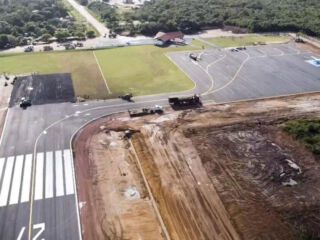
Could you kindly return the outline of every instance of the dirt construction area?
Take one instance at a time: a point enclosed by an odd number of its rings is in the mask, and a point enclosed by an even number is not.
[[[282,130],[285,122],[292,119],[319,118],[320,102],[320,94],[315,93],[264,100],[215,105],[208,105],[198,110],[174,111],[167,109],[164,115],[154,115],[130,119],[126,113],[105,117],[90,124],[78,133],[73,143],[83,239],[139,239],[152,240],[165,239],[184,240],[241,239],[245,240],[262,239],[278,240],[303,239],[318,239],[320,235],[320,189],[319,160],[299,142]],[[128,129],[132,129],[133,134],[126,137],[124,132]]]

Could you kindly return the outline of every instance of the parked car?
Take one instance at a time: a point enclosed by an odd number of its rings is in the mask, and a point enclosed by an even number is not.
[[[24,52],[33,52],[34,51],[34,47],[32,46],[27,46],[24,50]]]
[[[53,51],[53,47],[49,46],[44,46],[43,49],[43,51]]]

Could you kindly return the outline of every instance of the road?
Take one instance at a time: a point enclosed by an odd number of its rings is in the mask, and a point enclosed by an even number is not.
[[[168,106],[167,97],[178,94],[163,94],[135,98],[133,104],[118,99],[103,101],[93,101],[82,103],[72,103],[68,102],[52,104],[35,105],[24,111],[17,106],[9,108],[0,144],[0,220],[0,233],[1,239],[26,240],[38,240],[42,239],[49,240],[76,240],[81,239],[81,231],[79,219],[79,213],[84,203],[78,203],[74,175],[73,156],[70,143],[74,134],[86,124],[100,117],[110,114],[136,108],[148,107],[156,104]],[[196,87],[192,90],[177,95],[189,95],[193,93],[208,93],[205,97],[206,101],[223,102],[226,98],[217,98],[217,91],[213,94],[209,94],[220,86],[225,86],[223,89],[232,89],[233,82],[226,86],[225,82],[213,82],[210,76],[214,75],[210,67],[202,69],[198,63],[194,63],[180,55],[169,55],[183,68],[188,70],[187,74],[196,82]],[[223,50],[211,50],[215,53],[205,53],[203,62],[213,67],[215,63],[219,63],[229,59],[223,58],[227,54],[231,56],[229,51]],[[242,63],[246,58],[244,54],[237,53],[234,57],[234,61],[238,62],[237,69],[232,70],[238,73]],[[274,92],[267,91],[268,97],[278,95],[276,87]],[[241,100],[248,99],[252,95],[241,95]],[[250,54],[261,54],[261,52],[254,50],[249,50]],[[278,50],[271,50],[270,54],[280,54]],[[244,80],[233,77],[235,82]],[[224,95],[229,97],[229,101],[233,100],[232,95]],[[222,64],[220,68],[231,64]],[[233,95],[238,92],[232,91]]]
[[[99,33],[102,36],[106,34],[108,35],[109,34],[109,30],[104,24],[100,22],[87,11],[85,7],[81,5],[75,0],[67,0],[72,6],[76,10],[85,18],[87,22],[91,24]]]

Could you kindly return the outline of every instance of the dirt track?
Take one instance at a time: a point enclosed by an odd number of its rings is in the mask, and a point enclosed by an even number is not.
[[[123,139],[124,130],[130,128],[138,130],[131,140],[160,213],[171,239],[268,239],[277,240],[298,239],[302,236],[319,236],[320,222],[318,218],[319,214],[320,190],[319,163],[310,152],[281,130],[282,123],[289,119],[319,117],[320,103],[320,94],[310,94],[284,98],[219,105],[212,105],[199,110],[176,112],[169,111],[163,116],[149,116],[131,120],[124,114],[98,120],[90,125],[78,134],[74,143],[76,171],[84,239],[165,239],[161,225],[137,165],[137,159],[128,140]]]

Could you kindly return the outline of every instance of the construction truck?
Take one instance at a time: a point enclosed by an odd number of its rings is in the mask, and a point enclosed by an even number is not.
[[[302,38],[298,37],[295,39],[296,44],[297,43],[305,43],[305,42]]]
[[[202,103],[199,96],[195,94],[195,95],[188,97],[172,97],[168,99],[170,106],[174,109],[181,108],[198,107],[202,106]]]
[[[129,116],[132,117],[139,117],[147,115],[157,114],[161,114],[163,113],[163,109],[162,106],[156,104],[154,108],[144,108],[140,109],[128,110]]]

